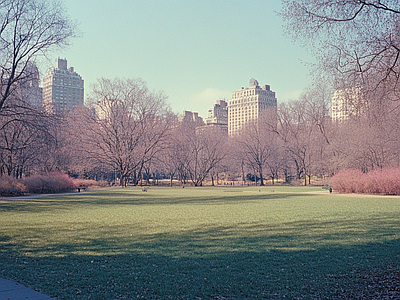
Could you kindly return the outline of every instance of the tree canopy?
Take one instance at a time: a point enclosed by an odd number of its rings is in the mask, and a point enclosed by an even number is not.
[[[297,41],[308,47],[318,60],[318,69],[335,76],[337,85],[360,86],[365,86],[371,89],[384,85],[394,88],[398,85],[398,81],[400,74],[400,63],[399,59],[400,53],[400,2],[395,0],[288,0],[283,0],[283,7],[281,15],[286,23],[285,27],[286,33],[290,35]]]
[[[13,106],[9,98],[18,87],[18,83],[25,80],[29,72],[26,72],[27,67],[39,56],[44,55],[51,51],[69,44],[71,40],[76,34],[76,26],[65,13],[65,10],[59,2],[40,0],[0,0],[0,113],[6,107]]]

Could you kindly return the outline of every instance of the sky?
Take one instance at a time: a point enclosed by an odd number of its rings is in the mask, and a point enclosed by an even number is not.
[[[204,118],[217,100],[224,98],[229,101],[232,92],[243,87],[248,87],[250,78],[255,78],[261,86],[267,83],[276,94],[278,103],[296,99],[311,81],[306,63],[312,61],[312,57],[298,44],[294,44],[291,39],[283,34],[282,19],[276,14],[281,8],[281,2],[277,0],[251,1],[225,0],[83,0],[64,0],[64,5],[70,18],[78,23],[81,36],[73,40],[72,45],[65,49],[54,54],[54,60],[47,62],[45,69],[51,67],[57,57],[66,58],[68,62],[85,81],[85,99],[90,94],[91,86],[100,78],[141,78],[146,82],[150,90],[163,91],[168,97],[168,102],[174,112],[180,113],[184,110],[196,111]]]

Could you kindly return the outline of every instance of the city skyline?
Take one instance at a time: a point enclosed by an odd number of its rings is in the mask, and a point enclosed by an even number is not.
[[[244,84],[253,77],[274,87],[279,102],[296,99],[309,83],[308,70],[304,62],[311,62],[312,58],[306,51],[283,35],[281,18],[275,13],[281,9],[280,1],[266,1],[255,5],[251,2],[223,1],[216,3],[209,1],[174,1],[166,3],[159,1],[137,1],[133,2],[120,0],[115,2],[90,0],[83,2],[71,0],[64,2],[68,15],[79,23],[81,37],[76,38],[71,46],[63,51],[55,53],[42,68],[42,73],[51,66],[53,59],[58,56],[65,58],[78,69],[80,74],[85,80],[85,99],[90,92],[90,86],[100,77],[142,78],[152,90],[163,90],[168,97],[173,112],[180,113],[184,110],[197,111],[202,117],[206,117],[208,111],[218,99],[230,99],[231,93]]]

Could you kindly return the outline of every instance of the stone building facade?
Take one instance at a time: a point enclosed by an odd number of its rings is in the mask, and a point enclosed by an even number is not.
[[[269,85],[265,85],[260,88],[258,81],[252,78],[249,83],[249,87],[245,88],[243,87],[232,93],[232,98],[228,103],[228,135],[231,136],[236,134],[240,134],[248,122],[258,119],[261,114],[266,110],[271,108],[276,109],[277,107],[277,99],[274,92],[271,90]]]
[[[56,61],[56,66],[48,70],[43,81],[43,103],[46,109],[55,113],[60,113],[73,110],[84,105],[84,81],[80,75],[74,71],[73,67],[67,68],[67,60],[58,58]]]

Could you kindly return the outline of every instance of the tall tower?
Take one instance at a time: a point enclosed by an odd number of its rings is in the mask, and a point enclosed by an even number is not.
[[[271,91],[270,86],[266,85],[260,88],[258,81],[253,78],[250,80],[248,89],[243,87],[232,93],[232,98],[228,103],[228,135],[231,136],[240,133],[248,122],[258,119],[262,112],[268,109],[277,107],[277,99],[275,96],[275,92]]]
[[[45,108],[55,113],[61,113],[75,109],[84,105],[84,81],[80,75],[75,72],[73,67],[67,68],[67,60],[58,58],[56,61],[56,66],[48,70],[43,81],[43,103]]]

